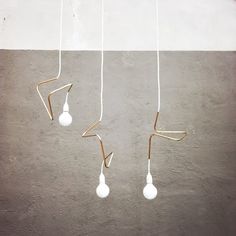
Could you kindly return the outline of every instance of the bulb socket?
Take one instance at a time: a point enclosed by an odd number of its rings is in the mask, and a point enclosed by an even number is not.
[[[152,184],[153,182],[152,175],[149,173],[151,172],[149,172],[146,177],[146,180],[147,184]]]
[[[69,112],[69,106],[67,102],[66,101],[63,107],[63,112]]]
[[[99,183],[101,184],[105,184],[105,177],[103,173],[101,173],[99,177]]]

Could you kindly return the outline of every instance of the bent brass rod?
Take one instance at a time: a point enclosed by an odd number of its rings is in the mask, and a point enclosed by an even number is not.
[[[176,141],[180,141],[184,139],[186,137],[187,133],[186,131],[161,131],[157,129],[157,123],[159,115],[159,112],[157,112],[156,117],[154,123],[154,133],[152,133],[149,137],[148,154],[148,159],[152,158],[151,157],[152,140],[153,137],[156,136],[170,140]],[[177,138],[166,135],[164,134],[181,134],[181,137]]]
[[[48,107],[47,105],[43,98],[43,97],[40,91],[39,87],[44,84],[49,83],[58,79],[59,78],[52,78],[54,79],[45,80],[41,82],[38,83],[36,87],[37,91],[42,102],[47,112],[50,119],[51,120],[53,120],[54,119],[52,107],[51,98],[52,94],[53,94],[59,91],[64,89],[65,88],[69,87],[67,91],[67,93],[69,93],[73,85],[74,84],[67,84],[59,88],[54,90],[48,94]]]
[[[109,168],[109,163],[108,165],[107,161],[111,156],[113,156],[113,152],[112,152],[107,155],[105,153],[104,145],[102,140],[100,136],[96,133],[88,133],[90,132],[94,129],[98,127],[97,126],[102,122],[99,120],[97,121],[90,126],[89,127],[82,135],[82,137],[86,138],[91,137],[97,137],[99,141],[101,150],[102,156],[104,162],[104,166],[107,168]]]
[[[71,83],[63,86],[57,89],[56,89],[49,93],[48,98],[48,106],[44,100],[42,95],[40,91],[40,86],[44,84],[52,82],[56,80],[58,80],[58,78],[53,78],[51,79],[42,81],[37,84],[36,88],[39,96],[48,114],[50,119],[53,120],[54,118],[53,114],[51,101],[50,99],[51,95],[65,88],[69,87],[68,91],[69,93],[72,87],[74,85],[72,84]]]
[[[52,120],[52,116],[50,110],[49,111],[48,107],[45,102],[43,98],[39,88],[40,88],[40,86],[46,83],[47,83],[57,80],[57,78],[53,78],[51,79],[42,81],[37,84],[36,88],[39,96],[48,114],[50,119]]]

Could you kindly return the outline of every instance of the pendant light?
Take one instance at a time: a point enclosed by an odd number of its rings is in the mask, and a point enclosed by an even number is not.
[[[104,26],[104,4],[103,0],[101,0],[101,52],[101,56],[100,77],[101,81],[100,100],[100,116],[99,120],[95,122],[91,125],[85,131],[82,135],[82,137],[86,138],[93,137],[97,137],[99,141],[101,150],[102,158],[101,172],[99,178],[99,184],[96,190],[97,195],[101,198],[105,198],[109,195],[110,191],[109,187],[106,185],[105,181],[105,177],[103,173],[103,166],[105,166],[105,168],[109,168],[110,165],[113,157],[113,152],[112,152],[107,155],[105,151],[104,145],[102,139],[100,135],[92,131],[96,128],[101,124],[103,116],[103,97],[104,77]]]
[[[59,45],[58,62],[59,66],[58,69],[58,73],[56,77],[51,79],[42,81],[38,83],[36,88],[39,96],[47,112],[50,119],[54,121],[54,116],[52,108],[51,97],[54,94],[62,90],[67,89],[67,93],[65,98],[65,102],[63,107],[63,111],[61,115],[59,117],[59,121],[60,125],[65,126],[69,126],[72,122],[72,117],[69,112],[68,97],[70,91],[73,85],[72,83],[67,84],[54,90],[49,93],[47,98],[48,104],[48,106],[46,103],[40,91],[40,87],[43,85],[50,83],[59,79],[61,75],[62,59],[62,34],[63,14],[63,0],[61,0],[60,15],[60,40]]]
[[[158,97],[157,106],[157,111],[154,123],[154,129],[152,133],[151,133],[149,137],[148,148],[148,172],[146,178],[146,185],[143,190],[143,194],[146,199],[151,200],[155,198],[156,198],[158,192],[156,187],[153,185],[153,181],[152,176],[150,171],[151,159],[152,137],[156,136],[170,140],[176,141],[180,141],[184,139],[187,134],[186,131],[162,131],[157,129],[157,123],[160,111],[160,60],[159,33],[159,15],[158,13],[159,9],[158,4],[158,0],[156,0],[156,26],[157,24],[156,31],[156,36],[157,48],[156,52],[157,70],[157,93]],[[173,137],[168,135],[177,135],[180,137]]]

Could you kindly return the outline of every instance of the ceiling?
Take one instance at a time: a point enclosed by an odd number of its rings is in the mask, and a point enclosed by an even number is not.
[[[163,50],[231,50],[236,50],[236,1],[230,0],[159,0],[160,24],[160,48]],[[22,1],[18,0],[0,1],[0,48],[5,49],[40,49],[49,50],[58,48],[59,40],[59,24],[60,0],[26,0]],[[105,50],[155,50],[156,46],[155,31],[156,27],[155,22],[155,0],[149,0],[141,1],[133,0],[104,0],[105,8]],[[64,0],[64,20],[63,49],[68,50],[99,50],[101,45],[100,5],[101,1],[93,0]]]

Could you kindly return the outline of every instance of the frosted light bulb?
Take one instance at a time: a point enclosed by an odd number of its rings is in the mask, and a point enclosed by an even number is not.
[[[144,187],[143,192],[143,194],[146,199],[151,200],[155,198],[156,198],[157,194],[157,190],[155,186],[152,184],[148,184]]]
[[[60,125],[65,126],[69,126],[72,122],[72,117],[69,113],[69,106],[67,102],[66,101],[63,107],[63,112],[59,117],[59,121]]]
[[[60,125],[65,126],[69,126],[72,122],[72,116],[68,113],[70,112],[63,112],[59,117],[59,121]]]
[[[103,173],[101,173],[99,177],[99,184],[96,189],[96,193],[98,197],[102,198],[106,198],[109,194],[110,193],[110,189],[109,189],[108,185],[105,184],[105,177]]]
[[[143,194],[146,199],[151,200],[155,198],[156,198],[157,194],[158,193],[156,188],[152,183],[152,177],[150,173],[150,171],[147,175],[146,180],[147,183],[143,190]]]

